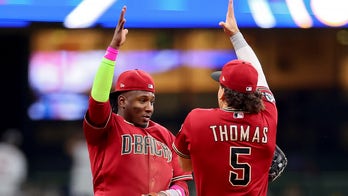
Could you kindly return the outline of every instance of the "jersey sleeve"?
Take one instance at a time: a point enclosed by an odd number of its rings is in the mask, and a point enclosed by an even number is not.
[[[107,122],[111,115],[111,107],[109,103],[110,102],[98,102],[91,97],[90,96],[88,109],[85,115],[85,122],[96,128],[101,128],[105,126]]]
[[[239,31],[238,33],[230,37],[231,42],[234,47],[236,54],[238,59],[244,60],[249,62],[254,66],[257,71],[259,76],[258,79],[258,86],[263,86],[268,87],[268,84],[264,73],[260,62],[255,53],[248,43],[246,41],[243,36]]]
[[[101,128],[105,126],[107,122],[111,115],[112,110],[109,101],[109,97],[111,86],[112,86],[115,63],[116,62],[103,57],[97,72],[94,79],[87,110],[84,119],[85,124],[84,128]]]
[[[187,182],[188,181],[193,179],[192,174],[191,172],[183,172],[179,164],[178,156],[174,151],[173,154],[173,177],[171,181],[171,187],[175,185],[179,186],[184,190],[185,194],[185,195],[189,195],[189,192]]]
[[[267,103],[269,103],[273,105],[277,104],[276,103],[276,100],[273,94],[269,88],[265,87],[261,86],[263,87],[258,87],[258,92],[259,90],[262,94],[262,100]]]
[[[274,97],[273,93],[268,88],[264,87],[259,87],[258,89],[262,94],[262,98],[264,105],[266,109],[266,110],[263,112],[271,118],[269,119],[274,119],[275,124],[277,124],[278,119],[277,121],[278,112],[276,104],[276,100]]]
[[[173,149],[179,156],[183,158],[190,159],[189,139],[189,135],[190,125],[191,113],[189,113],[186,118],[179,131],[173,144]]]
[[[93,143],[98,143],[99,140],[105,131],[107,126],[110,121],[112,113],[111,112],[111,107],[109,103],[110,102],[98,102],[94,100],[94,99],[90,97],[89,102],[89,106],[84,118],[83,124],[83,128],[87,142],[92,144]]]
[[[174,169],[173,174],[174,172],[172,182],[174,183],[179,181],[183,181],[192,180],[192,173],[190,172],[184,172],[181,168],[179,164],[178,156],[179,155],[174,152],[173,153],[173,171]]]

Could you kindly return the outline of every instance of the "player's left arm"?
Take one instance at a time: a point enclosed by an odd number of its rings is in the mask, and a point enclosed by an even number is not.
[[[269,88],[268,84],[265,77],[261,64],[255,53],[251,47],[248,44],[241,33],[238,27],[234,12],[234,7],[233,0],[229,0],[227,12],[225,21],[223,21],[219,22],[219,24],[223,29],[227,36],[229,37],[232,44],[235,50],[238,59],[244,60],[250,62],[255,68],[258,72],[259,75],[258,80],[258,86],[263,86]]]
[[[184,171],[190,172],[194,169],[192,167],[192,163],[191,159],[184,158],[179,156],[178,161],[179,159],[179,163],[181,167]]]

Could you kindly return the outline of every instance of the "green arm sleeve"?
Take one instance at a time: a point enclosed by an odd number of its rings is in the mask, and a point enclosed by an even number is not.
[[[103,58],[100,66],[95,76],[91,92],[91,95],[93,99],[99,102],[104,102],[108,101],[111,87],[112,87],[115,64],[115,61],[112,61],[105,58]]]

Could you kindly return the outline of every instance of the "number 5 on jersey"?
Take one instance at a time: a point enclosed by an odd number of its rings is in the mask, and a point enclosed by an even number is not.
[[[248,163],[244,163],[239,161],[240,156],[249,155],[251,154],[251,148],[249,147],[230,147],[230,164],[232,168],[230,172],[230,183],[234,186],[243,186],[247,185],[250,181],[251,169],[249,164]],[[235,172],[235,171],[239,171],[237,170],[242,170],[242,173]]]

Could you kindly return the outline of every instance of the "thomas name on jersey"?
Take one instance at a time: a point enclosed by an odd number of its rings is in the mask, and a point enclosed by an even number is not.
[[[212,132],[214,137],[214,141],[218,142],[229,141],[243,141],[257,143],[267,143],[268,139],[267,137],[268,127],[256,127],[252,129],[250,126],[238,125],[211,125],[210,128]]]
[[[122,137],[122,144],[121,155],[129,154],[133,153],[134,154],[151,155],[165,158],[169,163],[172,159],[172,153],[168,146],[165,144],[148,135],[132,134],[124,134],[120,137]]]

